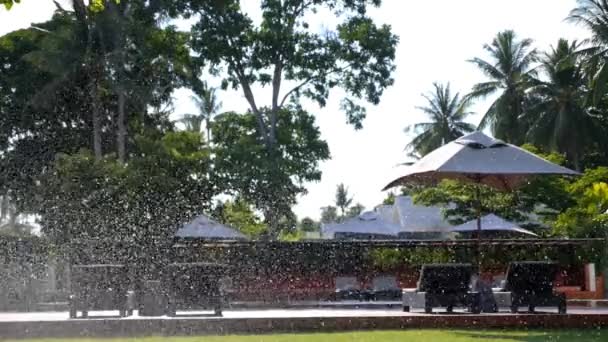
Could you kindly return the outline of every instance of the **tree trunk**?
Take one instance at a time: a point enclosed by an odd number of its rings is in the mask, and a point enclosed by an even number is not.
[[[276,128],[277,118],[279,107],[279,97],[281,84],[282,68],[282,63],[279,61],[277,61],[274,69],[272,85],[273,89],[272,100],[272,109],[270,113],[269,141],[271,146],[274,146],[276,142]]]
[[[91,90],[92,112],[93,136],[93,147],[95,159],[98,161],[101,160],[102,156],[101,127],[100,116],[100,108],[98,95],[97,90],[97,84],[93,84]]]
[[[578,155],[578,153],[573,153],[572,156],[572,161],[575,171],[580,172],[582,172],[580,163],[580,159]]]
[[[269,208],[265,210],[264,215],[266,221],[268,225],[268,231],[267,238],[270,240],[275,240],[277,239],[280,232],[279,229],[279,221],[277,212],[275,208]]]
[[[209,117],[206,118],[206,124],[205,122],[206,128],[206,132],[207,136],[206,137],[207,141],[207,145],[208,147],[211,146],[211,129],[210,124],[211,126],[211,121]]]
[[[118,161],[123,164],[126,160],[126,139],[127,133],[125,115],[125,105],[126,97],[123,89],[119,89],[118,96],[118,108],[117,131],[117,143]]]

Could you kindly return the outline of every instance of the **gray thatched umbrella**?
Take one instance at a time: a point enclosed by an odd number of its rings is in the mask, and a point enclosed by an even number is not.
[[[243,240],[247,239],[246,236],[235,229],[224,225],[211,219],[204,215],[200,215],[189,223],[183,226],[176,232],[175,236],[182,238],[196,238],[206,240]]]
[[[406,169],[405,174],[389,183],[384,190],[409,182],[416,183],[434,183],[444,179],[451,179],[467,181],[490,186],[499,190],[510,191],[522,185],[534,176],[543,175],[579,175],[577,172],[550,162],[518,147],[489,137],[481,132],[477,131],[464,136],[438,148],[417,161]],[[481,209],[478,197],[477,229],[479,238],[481,230]]]

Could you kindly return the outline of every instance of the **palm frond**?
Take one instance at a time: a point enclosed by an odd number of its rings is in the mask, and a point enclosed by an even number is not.
[[[482,130],[493,125],[496,120],[497,110],[499,99],[496,99],[490,106],[480,121],[480,122],[477,127],[477,130]]]
[[[506,76],[505,75],[493,65],[486,61],[479,58],[474,58],[467,61],[474,64],[484,73],[484,74],[492,79],[498,80],[502,79]]]

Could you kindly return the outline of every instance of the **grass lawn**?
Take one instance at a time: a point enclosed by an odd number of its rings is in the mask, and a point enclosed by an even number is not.
[[[82,342],[237,342],[261,342],[310,342],[333,341],[341,342],[354,341],[366,341],[391,342],[395,341],[448,342],[481,341],[512,342],[573,341],[579,342],[594,341],[608,341],[608,330],[590,330],[573,330],[551,331],[538,330],[524,331],[478,330],[419,330],[397,331],[374,331],[318,334],[289,334],[255,335],[204,336],[198,337],[162,337],[140,338],[106,339],[67,339],[17,340],[21,342],[57,342],[61,341]]]

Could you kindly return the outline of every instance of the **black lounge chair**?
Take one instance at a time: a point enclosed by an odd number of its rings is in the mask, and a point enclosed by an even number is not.
[[[553,288],[553,283],[558,271],[558,265],[552,262],[514,262],[509,265],[507,272],[504,288],[500,291],[510,292],[511,296],[511,313],[517,313],[520,306],[527,306],[530,312],[534,312],[536,307],[541,306],[557,306],[559,314],[566,314],[566,299],[564,293],[556,293]]]
[[[82,314],[81,318],[87,318],[89,315],[89,311],[95,311],[118,310],[120,317],[125,317],[133,314],[134,304],[134,293],[128,290],[128,276],[127,269],[124,265],[108,264],[95,264],[93,265],[73,265],[71,271],[72,292],[69,296],[69,318],[76,318],[79,310]]]
[[[432,265],[422,265],[417,291],[425,293],[425,313],[432,313],[433,307],[446,307],[447,312],[452,312],[454,307],[459,306],[469,308],[472,313],[478,314],[481,310],[479,293],[470,291],[470,287],[471,277],[473,273],[473,266],[469,264],[430,264]]]
[[[177,310],[197,310],[212,309],[215,316],[221,316],[225,300],[224,294],[220,285],[220,279],[225,275],[226,269],[225,265],[210,263],[175,263],[166,266],[165,271],[161,280],[162,287],[165,292],[167,305],[166,314],[171,317],[175,316]]]

